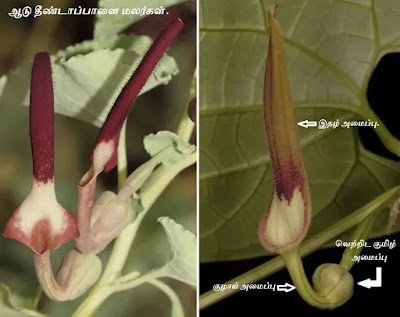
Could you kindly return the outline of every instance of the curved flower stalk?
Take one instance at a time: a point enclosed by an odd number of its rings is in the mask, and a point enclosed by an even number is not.
[[[305,301],[314,306],[323,309],[333,309],[345,303],[353,295],[354,281],[347,268],[338,264],[322,264],[315,272],[313,277],[314,289],[310,284],[305,274],[301,258],[299,254],[299,246],[306,235],[311,221],[311,208],[310,195],[299,143],[299,139],[294,110],[291,99],[288,76],[285,65],[285,55],[283,37],[275,15],[277,4],[273,4],[269,11],[270,36],[264,87],[264,113],[265,125],[272,165],[273,175],[273,190],[271,202],[259,226],[259,241],[266,250],[281,254],[293,281],[299,293]]]
[[[103,171],[109,171],[117,165],[117,152],[121,129],[133,103],[166,50],[182,29],[184,23],[179,19],[174,19],[164,27],[147,52],[136,70],[119,95],[99,133],[94,149],[90,155],[92,164],[89,170],[83,177],[78,185],[78,197],[77,218],[80,235],[76,240],[77,249],[85,253],[95,253],[100,251],[124,229],[133,219],[133,212],[126,199],[129,195],[119,197],[115,195],[107,194],[107,198],[99,199],[94,206],[94,194],[97,176]]]
[[[264,112],[265,126],[273,173],[273,190],[271,202],[259,226],[259,240],[262,246],[270,252],[281,253],[291,250],[298,246],[304,238],[309,228],[311,217],[311,206],[309,190],[303,163],[293,105],[291,99],[288,75],[285,67],[284,44],[280,28],[275,16],[276,5],[273,5],[269,11],[270,37],[264,85]]]
[[[75,220],[70,212],[65,209],[57,202],[54,185],[54,105],[53,88],[50,57],[48,53],[38,53],[35,57],[32,70],[30,104],[30,130],[33,164],[33,181],[31,191],[23,202],[15,211],[5,226],[4,233],[5,237],[17,240],[29,247],[35,254],[42,254],[49,250],[57,248],[68,240],[78,237],[79,233]]]
[[[34,259],[37,276],[43,290],[49,298],[55,301],[66,301],[74,299],[80,296],[85,292],[97,281],[101,274],[102,266],[100,259],[95,254],[83,254],[74,249],[71,249],[64,258],[56,277],[54,277],[52,270],[50,256],[50,250],[41,255],[35,255]]]

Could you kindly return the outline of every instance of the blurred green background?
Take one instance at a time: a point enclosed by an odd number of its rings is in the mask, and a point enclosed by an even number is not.
[[[180,72],[168,85],[157,88],[138,98],[129,116],[127,135],[128,166],[130,172],[148,159],[141,143],[145,135],[161,130],[175,131],[182,114],[186,109],[191,81],[196,61],[196,13],[193,1],[168,8],[169,15],[147,17],[129,28],[126,32],[155,36],[168,19],[178,16],[185,22],[185,28],[168,53],[177,60]],[[70,0],[35,1],[1,0],[0,5],[0,75],[5,74],[27,59],[31,59],[37,51],[48,51],[54,53],[72,44],[93,38],[94,16],[43,16],[37,19],[30,18],[17,20],[8,17],[11,8],[27,5],[33,6],[40,3],[45,7],[51,5],[62,7],[76,6],[78,2]],[[160,216],[168,216],[196,234],[196,169],[192,166],[176,178],[150,211],[142,226],[125,268],[126,273],[134,269],[144,272],[164,264],[170,256],[170,250],[162,226],[155,220]],[[24,107],[0,104],[0,229],[29,192],[31,184],[31,162],[29,138],[28,109]],[[77,195],[76,184],[89,166],[88,154],[94,144],[98,129],[78,120],[56,115],[55,156],[55,181],[58,200],[68,209],[75,213]],[[169,299],[157,289],[150,285],[143,285],[133,290],[116,294],[109,298],[95,316],[170,316]],[[30,250],[17,242],[0,237],[0,282],[9,285],[14,292],[31,282],[36,282],[32,254]],[[56,317],[70,316],[85,296],[76,300],[64,303],[53,303],[43,295],[38,309]],[[196,316],[196,293],[194,289],[178,281],[166,280],[179,295],[187,316]],[[101,175],[98,189],[116,190],[116,170]],[[51,254],[55,272],[63,256],[74,243],[69,243]],[[97,1],[87,0],[78,4],[84,7],[96,7]],[[109,247],[100,254],[104,266],[110,251]]]

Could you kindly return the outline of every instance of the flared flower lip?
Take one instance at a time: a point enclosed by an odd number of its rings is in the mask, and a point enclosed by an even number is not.
[[[30,102],[30,132],[33,166],[33,183],[31,191],[21,205],[16,209],[6,225],[4,231],[4,236],[19,241],[29,247],[33,252],[41,254],[48,250],[57,248],[62,244],[71,239],[76,238],[79,234],[75,220],[71,213],[61,206],[57,201],[54,186],[54,97],[50,54],[43,52],[35,55],[32,68]]]
[[[33,164],[33,183],[31,192],[13,214],[5,226],[4,236],[13,239],[17,240],[31,248],[36,253],[41,254],[48,250],[56,248],[71,239],[79,237],[79,230],[83,229],[83,236],[87,237],[89,233],[90,216],[96,179],[97,175],[104,171],[109,171],[117,165],[117,151],[120,134],[123,124],[133,103],[166,50],[182,29],[184,23],[179,19],[174,19],[165,26],[146,53],[139,65],[119,95],[107,117],[99,133],[94,149],[91,153],[92,166],[78,185],[78,190],[82,196],[77,210],[79,227],[71,214],[56,201],[54,185],[54,96],[50,55],[46,53],[39,53],[35,55],[32,69],[30,105],[30,130]]]

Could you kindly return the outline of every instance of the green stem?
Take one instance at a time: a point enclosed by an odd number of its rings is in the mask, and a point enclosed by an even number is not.
[[[369,106],[364,106],[362,112],[360,113],[362,116],[364,120],[369,120],[378,122],[379,126],[374,129],[377,134],[384,145],[388,150],[399,157],[400,157],[400,140],[393,136],[386,126],[385,125],[377,115],[373,112]]]
[[[185,141],[189,141],[194,129],[195,125],[195,123],[191,121],[191,120],[188,115],[187,111],[184,111],[177,130],[177,134],[179,138]],[[192,99],[196,97],[196,93],[197,89],[196,90],[197,79],[196,70],[195,70],[193,75],[191,88],[189,93],[188,104],[190,103]]]
[[[24,308],[23,308],[19,311],[25,315],[23,316],[36,317],[48,317],[48,316],[40,312]]]
[[[366,241],[369,237],[371,230],[372,226],[374,223],[381,210],[377,210],[371,214],[358,225],[356,229],[352,235],[351,241],[355,241],[360,244],[352,248],[350,247],[346,247],[341,260],[340,265],[348,271],[349,271],[356,262],[352,259],[356,256],[359,256],[363,248],[362,241]]]
[[[171,302],[172,309],[171,310],[171,315],[172,317],[185,316],[184,310],[178,296],[172,288],[168,285],[161,281],[157,279],[149,279],[151,280],[147,281],[165,293],[169,298]]]
[[[118,149],[118,165],[117,163],[118,171],[118,187],[119,191],[122,188],[126,181],[128,172],[127,167],[127,163],[126,142],[126,137],[127,119],[126,119],[122,127],[120,137]]]
[[[89,295],[82,303],[74,313],[71,317],[92,317],[102,304],[113,292],[112,288],[110,287],[101,287],[103,288],[99,288],[96,292],[94,297]]]
[[[141,203],[145,210],[149,209],[160,195],[176,176],[183,170],[192,165],[196,163],[197,159],[197,151],[188,156],[177,163],[168,166],[164,165],[155,170],[152,175],[148,180],[142,187],[140,197]]]
[[[400,185],[389,190],[354,212],[350,215],[341,220],[334,225],[304,242],[300,247],[299,253],[303,257],[317,250],[332,240],[339,235],[349,230],[367,218],[370,214],[376,210],[380,210],[389,205],[399,197],[400,193]],[[239,283],[239,289],[227,289],[221,292],[218,292],[211,290],[205,293],[200,296],[200,309],[203,309],[212,305],[227,297],[231,296],[240,290],[240,285],[254,283],[269,276],[285,267],[285,262],[281,256],[277,256],[271,260],[224,283],[229,284]]]
[[[141,274],[139,271],[133,271],[128,274],[126,274],[123,276],[119,277],[114,280],[114,283],[123,283],[128,282],[137,278],[142,275]]]
[[[146,166],[139,176],[141,186],[146,181],[141,189],[140,198],[144,210],[138,214],[134,222],[128,225],[116,239],[108,262],[102,276],[76,311],[73,317],[85,317],[92,316],[106,299],[113,293],[120,290],[115,285],[110,289],[110,285],[121,273],[138,230],[147,212],[171,181],[184,169],[194,164],[198,158],[196,152],[181,161],[169,166],[162,166],[152,172],[158,163],[156,159]],[[126,121],[121,132],[120,140],[118,150],[118,184],[119,190],[123,189],[127,179],[126,135]],[[179,134],[183,140],[189,140],[195,124],[191,124],[185,120],[190,120],[185,114],[180,125],[178,136]],[[136,191],[137,182],[133,180],[134,184],[129,183],[130,188]],[[126,276],[122,276],[121,279],[132,276],[137,276],[137,271]],[[134,280],[140,279],[140,277]]]
[[[94,290],[103,285],[107,285],[107,283],[111,281],[119,274],[122,269],[127,256],[128,255],[120,251],[124,248],[120,246],[124,244],[124,237],[129,235],[132,231],[132,227],[133,223],[128,225],[117,238],[114,244],[113,249],[106,267],[100,279],[96,285]],[[118,162],[117,166],[118,170],[118,189],[120,190],[126,182],[127,176],[127,164],[126,141],[126,131],[127,121],[126,119],[121,130],[121,131],[118,149]]]
[[[296,248],[289,252],[282,255],[286,263],[286,266],[299,294],[306,302],[315,307],[323,309],[329,308],[331,305],[326,299],[326,298],[317,293],[310,284],[306,275],[304,269],[301,257],[299,254],[298,248]]]
[[[119,292],[131,289],[140,285],[146,282],[150,282],[150,280],[158,278],[163,276],[164,275],[163,271],[165,267],[161,267],[161,268],[156,269],[149,272],[145,274],[141,275],[136,278],[132,280],[127,282],[119,283],[119,279],[115,281],[115,282],[112,286],[114,292]]]
[[[189,166],[193,165],[196,161],[197,156],[195,152],[179,162],[168,166],[162,166],[153,173],[141,190],[141,202],[144,209],[137,217],[133,223],[129,225],[119,236],[114,244],[113,250],[106,268],[101,278],[81,305],[83,308],[80,307],[74,317],[84,317],[93,315],[100,305],[115,291],[120,291],[114,286],[111,291],[105,292],[104,290],[116,277],[120,275],[134,239],[142,221],[152,205],[168,185],[181,171]],[[90,302],[95,302],[96,304]]]
[[[186,113],[184,113],[177,131],[177,135],[178,135],[180,139],[187,141],[189,140],[191,136],[194,129],[195,124],[191,120]]]
[[[112,294],[116,292],[119,292],[134,288],[146,282],[152,282],[152,280],[162,275],[163,267],[160,268],[141,275],[138,276],[132,280],[127,282],[120,282],[120,278],[116,279],[113,283],[106,287],[102,287],[97,291],[95,296],[89,301],[85,300],[72,317],[92,317],[99,308],[104,301]]]

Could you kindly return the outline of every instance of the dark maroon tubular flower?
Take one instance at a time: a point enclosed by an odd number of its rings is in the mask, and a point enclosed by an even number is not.
[[[94,253],[102,249],[113,239],[130,223],[133,216],[130,207],[125,205],[125,201],[121,202],[118,198],[105,200],[100,198],[93,209],[97,174],[98,175],[103,171],[109,171],[117,165],[117,151],[121,129],[133,103],[167,49],[183,28],[183,22],[179,19],[174,19],[166,25],[154,41],[113,105],[99,133],[95,147],[91,154],[92,165],[90,169],[83,177],[78,185],[78,196],[77,219],[80,235],[76,242],[77,248],[84,253]],[[100,212],[103,219],[94,221],[92,211]]]
[[[31,89],[30,98],[30,132],[33,163],[33,175],[36,181],[47,183],[49,181],[53,180],[54,174],[54,101],[52,73],[49,53],[38,53],[35,57],[32,69]]]
[[[57,248],[65,242],[78,236],[79,234],[75,220],[72,215],[57,202],[54,186],[54,99],[50,57],[48,53],[38,53],[35,57],[33,64],[31,82],[30,125],[30,129],[33,164],[33,182],[31,191],[26,198],[7,223],[4,230],[5,237],[17,240],[29,247],[37,254],[41,254],[48,250]]]
[[[92,154],[93,168],[95,174],[103,171],[109,171],[115,167],[117,163],[117,150],[121,128],[125,120],[134,101],[152,73],[166,50],[171,44],[183,27],[183,22],[179,19],[174,19],[166,25],[150,47],[130,79],[127,83],[118,97],[99,133],[94,150]]]

